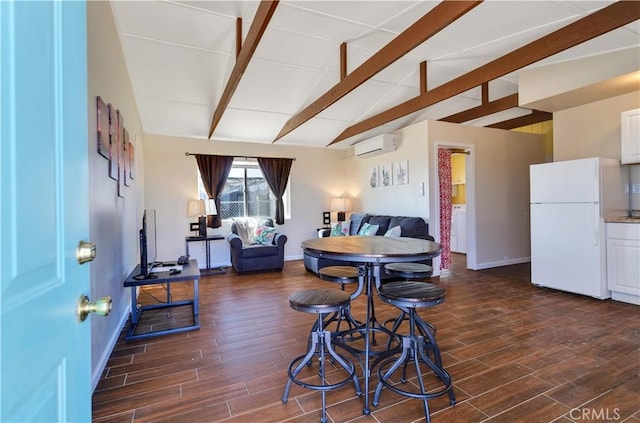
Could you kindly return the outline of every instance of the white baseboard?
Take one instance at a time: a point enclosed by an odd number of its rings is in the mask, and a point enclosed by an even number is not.
[[[97,364],[97,368],[93,369],[92,380],[92,392],[94,392],[99,382],[103,372],[106,367],[108,361],[118,340],[121,330],[114,332],[111,337],[108,344],[108,348],[105,348],[101,357]],[[123,314],[120,318],[119,327],[123,329],[128,319],[130,314],[130,304],[125,310]]]
[[[530,257],[523,257],[521,258],[509,259],[492,262],[481,263],[477,263],[475,270],[479,270],[497,267],[499,267],[517,264],[526,263],[531,261]]]

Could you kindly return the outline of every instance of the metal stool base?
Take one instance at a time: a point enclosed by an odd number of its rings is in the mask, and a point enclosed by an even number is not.
[[[282,403],[287,403],[292,382],[306,389],[320,391],[322,396],[322,406],[321,423],[327,423],[326,408],[326,392],[344,386],[353,380],[357,396],[362,394],[359,381],[356,375],[354,363],[335,351],[334,344],[349,351],[343,344],[333,340],[335,334],[323,329],[323,323],[329,313],[337,314],[349,309],[350,296],[342,291],[332,292],[332,290],[309,290],[299,292],[290,296],[290,304],[292,308],[304,312],[317,314],[317,320],[313,327],[308,344],[307,352],[293,359],[288,366],[288,379],[285,386],[282,398]],[[320,381],[316,384],[303,381],[297,377],[305,366],[310,366],[312,358],[317,355],[318,361],[318,376]],[[335,383],[327,383],[325,368],[328,359],[332,363],[336,362],[347,374],[345,378]],[[328,302],[320,304],[319,300],[326,298]]]
[[[403,282],[390,283],[379,292],[382,301],[393,305],[400,309],[401,313],[394,321],[393,331],[397,330],[401,323],[407,318],[409,325],[409,334],[400,336],[401,346],[389,350],[375,361],[372,368],[378,365],[379,382],[376,388],[372,404],[377,407],[383,386],[402,396],[423,400],[426,423],[430,422],[428,400],[447,394],[451,405],[455,405],[456,401],[451,376],[443,367],[439,348],[436,342],[432,326],[422,320],[415,309],[433,306],[441,303],[447,292],[431,284],[407,281]],[[402,366],[401,384],[405,384],[407,380],[406,375],[407,367],[410,363],[414,366],[419,390],[410,390],[391,383],[389,378]],[[440,389],[429,391],[425,388],[421,367],[425,366],[443,383]]]

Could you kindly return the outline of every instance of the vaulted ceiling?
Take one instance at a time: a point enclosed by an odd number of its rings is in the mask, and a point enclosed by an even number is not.
[[[380,133],[386,133],[424,119],[443,120],[481,126],[513,127],[550,118],[549,114],[518,107],[518,70],[629,48],[640,48],[640,2],[586,1],[317,1],[199,1],[112,1],[112,7],[141,120],[145,133],[216,140],[257,142],[320,147],[343,148]]]

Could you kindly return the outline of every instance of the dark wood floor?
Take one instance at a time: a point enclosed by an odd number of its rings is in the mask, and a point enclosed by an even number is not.
[[[437,336],[445,366],[452,376],[458,403],[452,408],[445,397],[430,401],[432,422],[554,422],[615,421],[640,422],[640,307],[612,301],[605,301],[534,287],[529,282],[529,265],[519,265],[469,272],[456,254],[452,270],[431,281],[448,290],[445,302],[420,313],[438,328]],[[294,385],[287,405],[280,402],[289,360],[305,352],[307,335],[315,316],[289,309],[288,294],[312,287],[334,287],[305,271],[300,261],[286,262],[284,272],[237,276],[229,269],[226,274],[202,277],[200,288],[201,330],[131,342],[119,339],[93,397],[93,422],[311,422],[320,420],[320,394]],[[368,416],[362,416],[363,398],[356,397],[352,384],[327,394],[329,422],[412,422],[425,421],[421,401],[383,391],[380,405]],[[146,289],[140,294],[139,303],[148,303],[165,295],[161,288]],[[165,310],[149,324],[162,325],[182,317],[180,310],[168,314]],[[376,303],[376,314],[383,320],[396,314],[392,307]],[[354,315],[363,317],[366,303],[361,296],[353,304]],[[190,296],[188,289],[181,291],[178,283],[172,287],[173,299]]]

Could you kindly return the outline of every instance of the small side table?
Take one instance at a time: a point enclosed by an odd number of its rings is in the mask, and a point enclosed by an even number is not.
[[[214,269],[211,268],[210,259],[210,255],[211,251],[210,242],[217,240],[224,240],[226,237],[219,235],[209,235],[205,236],[189,236],[185,238],[186,251],[186,255],[189,256],[189,243],[194,242],[205,242],[206,258],[206,272],[211,273]],[[224,269],[218,268],[215,273],[224,273]]]
[[[131,288],[131,324],[125,335],[125,340],[145,339],[150,337],[199,329],[199,285],[200,273],[196,260],[190,260],[182,269],[179,274],[171,275],[168,268],[164,271],[155,273],[150,278],[136,279],[140,273],[140,265],[138,264],[123,283],[125,288]],[[183,306],[191,306],[192,312],[192,321],[181,326],[174,326],[166,322],[154,325],[146,324],[148,331],[138,332],[138,325],[144,312],[159,309],[170,309]],[[149,285],[158,285],[166,283],[166,301],[144,306],[137,307],[137,288]],[[171,283],[193,282],[193,298],[185,300],[173,300],[171,294]]]

